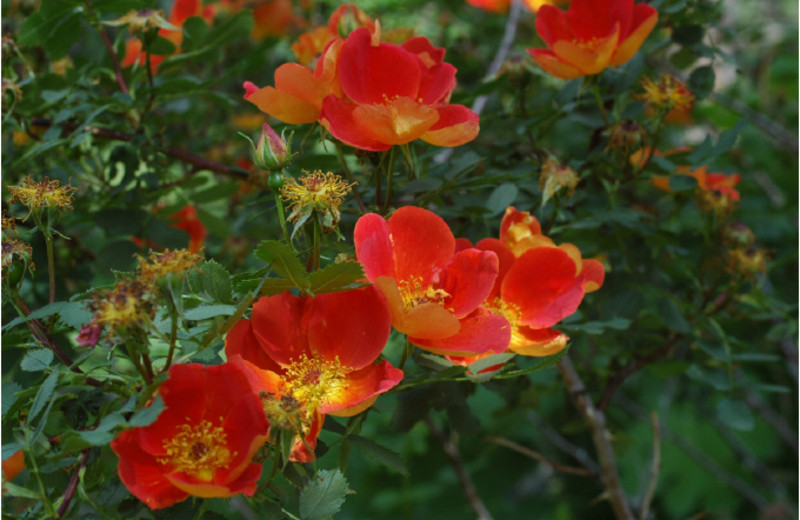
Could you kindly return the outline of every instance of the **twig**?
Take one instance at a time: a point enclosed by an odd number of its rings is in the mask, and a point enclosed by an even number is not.
[[[650,505],[654,496],[661,465],[660,426],[658,416],[656,412],[652,412],[651,417],[653,432],[653,455],[650,478],[647,490],[643,499],[639,517],[640,520],[646,520],[649,512]]]
[[[457,446],[457,435],[454,431],[449,438],[435,423],[430,417],[426,417],[425,421],[433,436],[437,439],[455,472],[463,491],[470,505],[477,516],[477,520],[493,520],[490,513],[477,493],[476,489],[466,469]]]
[[[58,509],[56,514],[58,518],[62,517],[68,509],[72,499],[77,489],[80,477],[80,473],[87,463],[89,455],[89,450],[88,449],[81,451],[81,459],[77,467],[73,473],[65,490],[63,499]]]
[[[626,367],[619,371],[611,381],[607,385],[598,406],[601,411],[605,411],[611,400],[616,389],[632,374],[666,354],[675,344],[680,336],[673,334],[662,346],[645,356],[629,362]]]
[[[97,29],[106,48],[111,58],[115,73],[116,80],[121,91],[125,94],[129,94],[129,90],[124,80],[119,62],[118,57],[112,45],[108,36],[103,27],[98,24]]]
[[[505,447],[538,461],[545,463],[557,471],[574,475],[592,477],[598,477],[597,473],[588,469],[562,465],[526,447],[507,439],[494,436],[488,436],[485,440]]]
[[[559,370],[569,393],[578,409],[584,417],[590,428],[593,441],[598,457],[601,470],[601,480],[617,520],[634,520],[628,501],[621,486],[614,452],[610,442],[610,433],[607,427],[603,412],[596,408],[592,400],[588,397],[586,388],[568,356],[564,356],[558,363]]]
[[[599,475],[599,466],[588,454],[583,448],[572,443],[561,435],[535,412],[529,412],[528,417],[536,426],[539,431],[555,446],[572,457],[583,466],[594,473]]]
[[[794,452],[796,457],[798,454],[798,435],[785,420],[780,414],[775,411],[754,391],[748,389],[745,399],[746,403],[760,414],[775,430],[791,448]]]

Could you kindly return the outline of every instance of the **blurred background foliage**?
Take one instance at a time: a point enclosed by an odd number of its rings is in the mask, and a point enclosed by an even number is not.
[[[523,49],[541,46],[532,12],[521,12],[514,43],[499,75],[486,77],[506,29],[506,17],[481,11],[460,0],[360,0],[358,6],[388,29],[409,28],[447,50],[447,60],[459,69],[453,102],[469,105],[486,95],[477,141],[448,152],[419,144],[412,147],[419,178],[396,186],[395,205],[425,205],[447,219],[457,235],[475,240],[494,235],[507,205],[534,212],[554,241],[576,243],[585,256],[604,260],[607,281],[562,328],[573,338],[568,352],[583,377],[589,397],[605,409],[623,485],[634,505],[642,503],[650,481],[654,436],[651,413],[658,417],[661,468],[650,517],[676,519],[797,518],[797,294],[798,290],[797,3],[696,0],[652,0],[660,14],[659,25],[633,60],[600,76],[599,87],[612,120],[634,119],[652,130],[653,120],[636,97],[641,77],[668,72],[686,80],[698,99],[689,124],[663,126],[659,134],[659,150],[690,146],[692,153],[650,161],[646,171],[636,176],[627,156],[610,147],[603,119],[589,86],[552,78],[535,66]],[[24,176],[48,177],[77,187],[73,211],[63,214],[56,228],[70,239],[55,238],[58,300],[80,299],[88,289],[113,283],[115,271],[132,271],[138,247],[131,237],[168,247],[186,246],[186,234],[171,225],[169,216],[191,203],[208,232],[204,252],[236,275],[262,267],[250,253],[261,240],[281,236],[265,179],[248,171],[249,145],[236,131],[255,136],[266,117],[242,99],[242,81],[272,85],[274,68],[294,58],[288,44],[304,29],[293,26],[286,38],[248,39],[253,22],[247,11],[218,17],[211,28],[199,21],[185,24],[182,53],[166,59],[152,78],[143,66],[123,70],[127,93],[120,88],[99,26],[119,55],[125,54],[126,29],[100,24],[146,6],[168,9],[168,4],[133,0],[3,0],[3,201]],[[596,455],[588,431],[555,367],[526,375],[482,383],[443,381],[382,397],[363,422],[337,426],[331,417],[321,438],[317,468],[342,467],[353,491],[337,518],[460,519],[473,515],[444,446],[455,442],[477,492],[494,518],[612,519],[596,477],[567,473],[498,443],[506,439],[556,463],[597,471]],[[649,178],[669,174],[676,164],[741,175],[741,199],[731,218],[749,227],[769,259],[765,273],[732,271],[719,233],[723,223],[697,205],[692,184],[658,191]],[[40,383],[41,373],[18,367],[32,341],[23,326],[3,330],[3,413],[12,408],[11,394]],[[300,127],[295,131],[293,169],[340,170],[334,147],[318,142],[319,128]],[[539,179],[544,161],[552,155],[581,175],[573,197],[560,195],[543,205]],[[108,448],[88,472],[88,494],[114,488],[99,501],[126,519],[126,492],[118,481],[102,482],[115,463]],[[21,231],[31,242],[37,271],[20,289],[31,309],[47,305],[45,244],[26,221]],[[326,253],[351,252],[351,230],[360,212],[352,199],[343,207],[343,241],[329,240]],[[368,206],[375,198],[368,156],[347,156]],[[307,26],[322,25],[338,2],[315,1],[302,12]],[[70,345],[88,313],[59,321],[58,338]],[[58,490],[67,486],[66,462],[48,459],[48,483]],[[194,515],[192,503],[149,515],[159,518]],[[385,356],[396,363],[403,349],[400,340],[389,343]],[[226,512],[222,500],[212,500],[207,517]],[[410,380],[431,368],[422,355]],[[533,367],[539,359],[516,358],[517,368]],[[22,218],[21,209],[4,201],[4,211]],[[4,446],[14,425],[4,417]],[[12,307],[5,305],[3,322],[17,317]],[[245,503],[235,500],[243,518],[251,518]]]

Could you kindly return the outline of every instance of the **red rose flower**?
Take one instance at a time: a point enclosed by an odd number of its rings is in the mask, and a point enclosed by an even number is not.
[[[169,370],[169,377],[158,390],[166,408],[150,426],[127,429],[110,443],[119,458],[118,474],[128,490],[152,509],[160,509],[181,501],[191,495],[205,498],[233,496],[242,493],[252,496],[263,467],[252,462],[253,455],[267,440],[268,425],[258,395],[251,390],[246,371],[228,363],[207,367],[199,364],[175,365]]]

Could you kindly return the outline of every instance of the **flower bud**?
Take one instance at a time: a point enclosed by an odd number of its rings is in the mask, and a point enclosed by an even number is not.
[[[274,171],[269,174],[268,185],[271,190],[275,192],[280,191],[284,184],[285,184],[285,180],[282,173],[278,171]]]
[[[266,123],[264,123],[258,142],[254,149],[254,162],[256,166],[263,170],[279,170],[287,166],[291,160],[291,154],[288,145],[284,139],[280,136]]]

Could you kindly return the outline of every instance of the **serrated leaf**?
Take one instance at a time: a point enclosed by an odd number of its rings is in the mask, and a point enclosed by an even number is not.
[[[62,308],[68,304],[65,302],[55,302],[44,306],[32,312],[27,317],[18,317],[2,326],[2,330],[7,330],[19,324],[35,319],[39,319],[59,313]]]
[[[32,372],[45,370],[52,363],[54,356],[52,350],[45,348],[37,348],[28,351],[21,361],[20,368],[25,371]]]
[[[16,393],[21,391],[22,387],[18,383],[12,382],[4,382],[0,387],[0,394],[2,397],[2,415],[5,415],[6,413],[16,401],[18,397]]]
[[[128,422],[128,425],[132,427],[141,427],[150,425],[156,420],[165,407],[161,396],[156,396],[149,406],[138,411],[134,414]]]
[[[349,490],[347,480],[338,469],[336,470],[319,470],[300,492],[299,503],[299,510],[302,520],[322,520],[330,517],[339,511]]]
[[[359,262],[341,262],[326,267],[326,268],[313,272],[309,277],[310,287],[310,291],[315,294],[336,292],[352,288],[354,284],[365,278],[363,267]]]
[[[369,439],[356,435],[350,435],[347,438],[356,449],[365,455],[405,476],[409,475],[408,470],[401,456],[394,451],[386,447],[380,445]]]
[[[295,287],[305,290],[308,288],[309,284],[308,276],[302,264],[292,251],[289,246],[281,242],[274,240],[267,240],[260,243],[255,252],[256,257],[270,265],[273,270],[280,276],[293,283]]]
[[[216,301],[227,303],[231,301],[232,295],[232,290],[229,273],[222,265],[213,260],[209,260],[202,264],[199,268],[203,275],[203,288],[208,295]]]
[[[737,401],[732,401],[728,399],[722,399],[717,406],[717,414],[720,420],[732,428],[742,431],[751,431],[755,424],[754,418],[748,406],[744,403]]]
[[[184,311],[184,317],[185,319],[194,321],[207,319],[215,316],[224,315],[231,315],[236,311],[236,307],[231,305],[205,305]]]
[[[28,424],[37,417],[51,399],[53,395],[59,376],[59,370],[57,368],[50,373],[40,387],[35,397],[28,416]]]
[[[266,295],[269,296],[273,296],[279,294],[296,287],[296,285],[288,280],[276,278],[270,278],[265,280],[261,287],[259,295],[262,296]]]
[[[61,309],[60,312],[59,320],[70,328],[79,329],[90,321],[93,315],[90,311],[85,308],[85,303],[78,301],[66,303]]]

